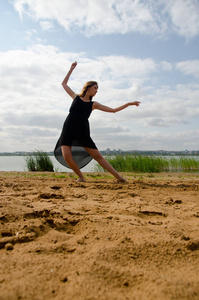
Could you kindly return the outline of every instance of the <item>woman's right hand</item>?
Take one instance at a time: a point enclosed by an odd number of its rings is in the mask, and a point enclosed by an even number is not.
[[[75,62],[71,64],[71,68],[70,68],[72,72],[74,70],[77,65],[77,64],[76,60]]]

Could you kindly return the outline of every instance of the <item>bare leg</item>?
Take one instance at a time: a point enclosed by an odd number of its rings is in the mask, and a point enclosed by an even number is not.
[[[105,169],[109,172],[116,178],[118,182],[127,182],[127,180],[122,177],[109,163],[105,160],[101,154],[97,149],[93,149],[85,147],[85,149],[99,164]]]
[[[76,162],[73,160],[71,150],[71,146],[63,146],[61,147],[62,151],[62,154],[69,167],[77,174],[79,178],[78,180],[79,182],[84,181],[85,181],[85,179]]]

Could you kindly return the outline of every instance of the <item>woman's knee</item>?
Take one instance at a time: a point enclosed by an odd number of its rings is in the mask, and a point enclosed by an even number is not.
[[[93,153],[92,157],[94,158],[92,159],[96,159],[94,160],[99,161],[103,159],[103,157],[99,151],[98,151],[94,153]]]

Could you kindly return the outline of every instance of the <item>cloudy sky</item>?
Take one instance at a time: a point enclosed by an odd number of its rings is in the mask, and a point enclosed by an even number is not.
[[[115,114],[94,111],[90,117],[91,135],[100,150],[110,149],[137,150],[199,150],[199,4],[199,0],[61,0],[5,0],[0,2],[0,148],[0,152],[44,150],[49,151],[53,150],[59,136],[71,103],[71,99],[62,88],[61,83],[73,61],[77,61],[78,65],[70,79],[70,87],[78,93],[85,82],[89,80],[98,80],[99,90],[94,100],[112,107],[116,107],[130,101],[141,100],[141,107],[130,107],[123,111]]]

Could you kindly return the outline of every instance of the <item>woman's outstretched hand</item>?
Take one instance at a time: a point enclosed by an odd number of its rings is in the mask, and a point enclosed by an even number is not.
[[[138,101],[133,101],[135,102],[129,102],[129,106],[134,105],[138,106],[142,103]]]

